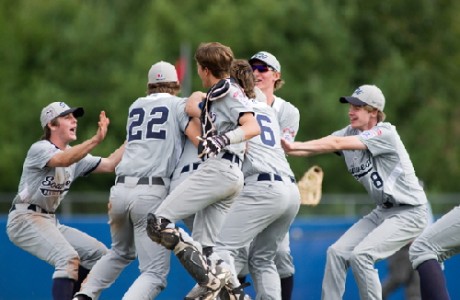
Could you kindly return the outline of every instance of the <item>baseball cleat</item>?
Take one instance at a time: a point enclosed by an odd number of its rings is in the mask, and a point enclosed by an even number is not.
[[[244,287],[246,287],[250,285],[249,283],[245,283],[233,289],[232,289],[227,286],[223,289],[221,290],[220,299],[223,300],[251,300],[251,298],[244,291]]]
[[[208,288],[200,285],[196,284],[189,292],[185,297],[184,299],[187,300],[193,300],[198,299],[207,292]]]
[[[75,295],[73,299],[72,297],[72,300],[91,300],[93,299],[88,296],[83,294],[78,294],[80,295]]]

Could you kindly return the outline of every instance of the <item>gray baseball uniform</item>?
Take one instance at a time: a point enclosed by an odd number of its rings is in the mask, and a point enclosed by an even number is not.
[[[413,268],[417,269],[419,265],[428,260],[435,260],[441,263],[455,255],[460,253],[460,232],[459,228],[460,222],[460,205],[455,207],[450,211],[444,215],[431,225],[425,229],[423,233],[412,243],[409,253]]]
[[[116,169],[116,181],[110,192],[109,215],[109,220],[112,242],[111,249],[99,260],[90,273],[79,294],[89,295],[93,299],[97,299],[101,291],[111,285],[127,265],[138,256],[139,262],[140,275],[125,294],[123,299],[154,299],[166,285],[166,278],[169,271],[170,251],[149,239],[146,233],[147,212],[158,208],[168,192],[171,177],[182,151],[184,132],[189,120],[185,112],[185,100],[166,93],[157,93],[138,99],[130,106],[127,124],[127,143],[123,157]]]
[[[299,128],[300,116],[299,110],[292,104],[279,97],[275,96],[272,106],[276,113],[281,132],[281,137],[290,142],[294,141]],[[280,244],[275,258],[275,262],[280,278],[285,278],[291,276],[295,273],[295,269],[291,253],[289,231],[283,240]]]
[[[245,143],[230,144],[215,157],[207,158],[194,173],[189,176],[169,194],[155,212],[155,215],[167,219],[173,223],[185,218],[202,210],[202,218],[195,218],[193,230],[193,239],[198,242],[204,247],[214,247],[216,237],[220,230],[224,217],[229,209],[236,195],[240,192],[243,185],[243,174],[240,167],[244,157]],[[231,83],[229,92],[223,97],[213,101],[210,111],[217,134],[221,134],[237,128],[239,116],[243,113],[253,111],[251,103],[236,84]]]
[[[105,245],[88,235],[76,229],[60,224],[55,214],[57,208],[69,190],[72,183],[77,177],[87,175],[95,169],[101,161],[101,157],[95,157],[89,154],[79,161],[68,167],[58,167],[54,168],[45,166],[56,153],[62,151],[48,140],[42,140],[33,144],[29,150],[23,166],[23,172],[21,176],[18,193],[14,199],[12,208],[8,216],[7,227],[7,233],[11,241],[17,246],[54,266],[53,278],[70,278],[78,281],[78,265],[90,270],[96,262],[107,250]]]
[[[371,129],[362,132],[349,126],[332,134],[336,136],[357,136],[367,146],[367,150],[353,150],[341,151],[348,170],[365,188],[377,207],[347,230],[328,250],[322,289],[322,299],[335,300],[342,298],[345,288],[345,280],[348,267],[352,268],[358,287],[361,299],[382,299],[382,289],[378,274],[374,264],[378,261],[389,257],[420,234],[426,226],[428,217],[427,198],[417,178],[408,154],[394,126],[387,122],[379,123]]]
[[[256,102],[253,107],[262,133],[248,141],[248,149],[243,166],[243,170],[245,177],[245,184],[240,194],[236,199],[226,217],[217,241],[216,253],[228,263],[232,269],[236,272],[233,260],[238,254],[239,250],[251,244],[249,252],[249,267],[257,294],[256,299],[281,299],[281,291],[279,278],[274,261],[277,248],[288,232],[289,228],[299,209],[300,197],[294,178],[280,143],[280,129],[276,118],[275,111],[264,102]]]
[[[170,187],[170,192],[178,186],[191,174],[197,170],[202,160],[198,158],[197,151],[198,151],[194,144],[186,137],[184,148],[172,177]],[[191,215],[183,220],[183,221],[189,230],[193,230],[193,224],[195,215]],[[196,213],[200,215],[200,212]]]

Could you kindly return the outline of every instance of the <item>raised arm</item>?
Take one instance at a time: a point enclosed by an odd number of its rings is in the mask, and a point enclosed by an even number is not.
[[[110,121],[106,116],[105,112],[101,111],[98,124],[98,129],[95,135],[91,138],[80,144],[74,146],[70,148],[64,150],[60,152],[55,155],[48,161],[47,166],[52,167],[67,167],[80,160],[93,150],[97,145],[105,139]]]

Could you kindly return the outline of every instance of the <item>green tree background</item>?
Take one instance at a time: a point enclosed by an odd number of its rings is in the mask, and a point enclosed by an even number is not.
[[[53,101],[64,101],[73,106],[84,106],[87,115],[79,121],[78,142],[88,138],[96,131],[99,111],[105,110],[112,121],[107,138],[92,154],[107,156],[124,141],[127,109],[136,98],[145,94],[148,68],[161,59],[174,63],[180,56],[181,45],[190,45],[192,54],[200,42],[218,41],[231,47],[238,58],[248,58],[259,50],[266,50],[276,55],[282,66],[282,76],[286,84],[277,94],[298,107],[302,113],[298,140],[319,138],[347,125],[347,107],[338,103],[338,97],[351,94],[356,87],[365,83],[374,83],[383,90],[387,100],[386,111],[388,121],[396,125],[413,161],[417,174],[425,183],[429,192],[450,193],[459,192],[460,164],[460,104],[460,88],[457,82],[460,77],[460,26],[458,21],[460,2],[452,0],[361,1],[243,0],[190,1],[168,0],[101,0],[97,1],[79,0],[1,0],[0,5],[0,98],[3,114],[0,124],[0,131],[3,141],[0,146],[0,192],[16,192],[25,156],[30,145],[40,137],[39,115],[42,107]],[[330,154],[309,158],[288,158],[298,179],[312,164],[319,164],[325,172],[323,193],[353,193],[364,191],[347,172],[342,160]],[[112,174],[76,181],[75,190],[108,190],[113,182]],[[191,90],[202,90],[193,59],[189,71],[192,75]]]

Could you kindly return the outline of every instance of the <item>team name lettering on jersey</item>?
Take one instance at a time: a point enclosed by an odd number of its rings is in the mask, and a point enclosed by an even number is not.
[[[54,196],[59,195],[68,191],[70,186],[71,182],[70,180],[67,180],[63,183],[57,183],[54,176],[46,176],[44,180],[42,181],[41,185],[40,190],[43,196]]]
[[[349,171],[357,180],[362,177],[369,173],[373,168],[373,165],[371,160],[369,158],[366,162],[358,166],[351,166],[353,167],[349,168]]]

